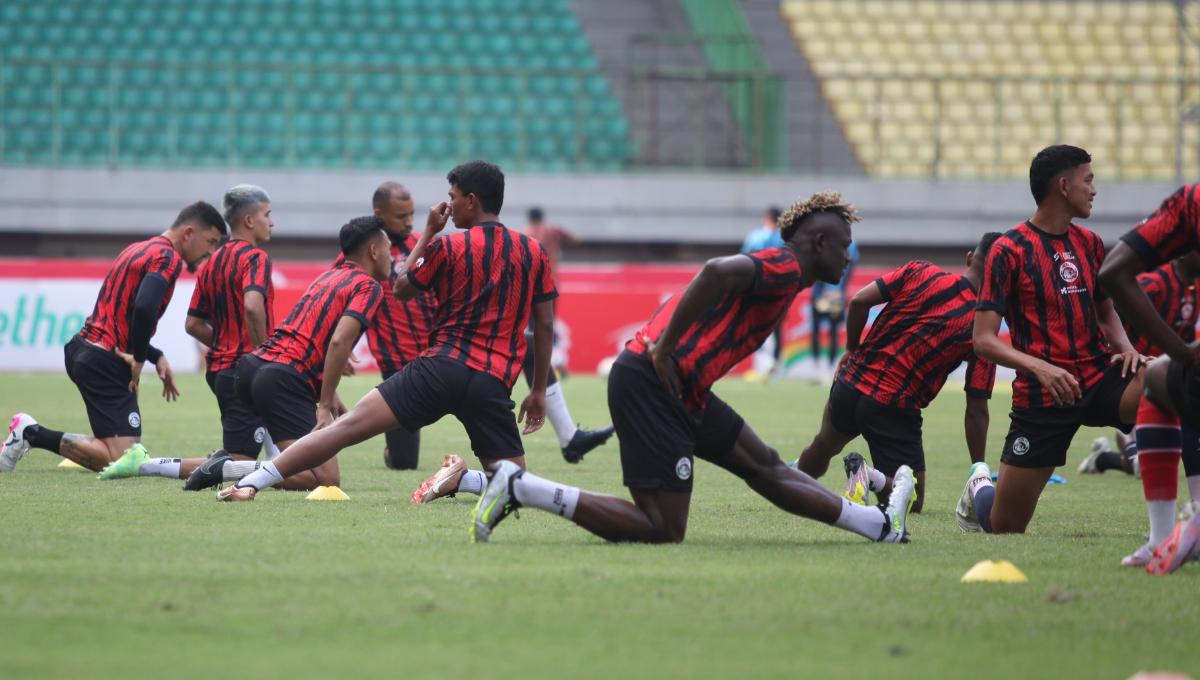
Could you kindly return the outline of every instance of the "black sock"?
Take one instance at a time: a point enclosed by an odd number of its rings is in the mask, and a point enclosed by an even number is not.
[[[60,453],[60,448],[64,433],[59,431],[55,431],[41,425],[31,425],[24,430],[23,438],[33,446],[39,448],[49,450],[57,454]]]
[[[972,501],[981,527],[985,532],[990,532],[990,514],[994,500],[996,491],[994,486],[989,484],[978,489]]]
[[[1123,471],[1122,463],[1123,459],[1122,454],[1115,452],[1107,451],[1099,454],[1095,460],[1095,464],[1097,472],[1102,473],[1108,470],[1114,469]]]

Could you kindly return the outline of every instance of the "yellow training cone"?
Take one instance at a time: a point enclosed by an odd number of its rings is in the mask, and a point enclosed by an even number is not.
[[[960,581],[964,583],[979,582],[1022,583],[1027,582],[1027,578],[1016,566],[1005,560],[985,560],[976,564],[961,577]]]
[[[86,470],[87,468],[69,459],[65,458],[57,465],[58,468],[71,469],[77,469]]]
[[[337,486],[319,486],[310,493],[306,498],[308,500],[328,500],[341,501],[350,500],[350,497]]]

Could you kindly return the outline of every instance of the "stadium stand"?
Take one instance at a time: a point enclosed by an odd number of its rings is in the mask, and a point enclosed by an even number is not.
[[[519,170],[612,170],[626,166],[631,152],[628,122],[566,0],[296,0],[285,4],[263,0],[146,3],[135,0],[110,0],[106,2],[11,0],[0,6],[0,159],[9,164],[53,165],[439,168],[467,156],[483,156]]]
[[[1180,40],[1181,21],[1174,3],[1070,0],[981,2],[968,0],[783,0],[780,9],[802,51],[811,64],[861,162],[874,177],[915,177],[1016,178],[1025,175],[1032,151],[1056,141],[1077,143],[1092,150],[1099,172],[1108,177],[1133,180],[1174,178],[1178,161],[1185,168],[1196,168],[1197,130],[1194,105],[1200,96],[1198,57],[1194,44]]]

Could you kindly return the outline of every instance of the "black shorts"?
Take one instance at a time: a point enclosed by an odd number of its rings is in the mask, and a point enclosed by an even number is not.
[[[308,380],[292,367],[278,363],[265,361],[248,353],[241,357],[235,366],[235,391],[240,400],[255,414],[259,416],[276,444],[297,439],[312,431],[316,424],[316,404],[317,396]]]
[[[132,374],[128,364],[113,352],[99,348],[75,336],[64,347],[65,368],[68,376],[77,387],[84,401],[93,437],[101,439],[112,437],[140,437],[142,432],[140,412],[136,394],[129,389]]]
[[[1196,370],[1195,366],[1182,364],[1172,360],[1168,363],[1167,374],[1167,386],[1168,394],[1172,403],[1184,424],[1189,425],[1194,429],[1200,430],[1200,374]]]
[[[462,363],[445,357],[419,357],[376,387],[401,425],[413,433],[447,415],[454,415],[463,425],[470,440],[473,453],[480,459],[496,459],[522,457],[524,451],[517,425],[510,388],[494,376],[468,367]]]
[[[223,431],[223,451],[257,458],[261,450],[266,433],[262,420],[237,396],[235,370],[230,368],[215,372],[206,373],[206,380],[218,403]]]
[[[1028,468],[1059,467],[1066,464],[1068,450],[1076,432],[1081,426],[1102,427],[1114,427],[1128,432],[1134,423],[1122,423],[1120,417],[1120,402],[1126,388],[1135,377],[1135,372],[1121,378],[1122,365],[1109,366],[1100,382],[1083,394],[1083,399],[1071,406],[1034,408],[1014,408],[1010,414],[1011,422],[1001,457],[1001,462],[1015,467]]]
[[[868,445],[873,466],[889,477],[893,477],[901,465],[908,465],[915,473],[926,469],[922,438],[922,417],[920,409],[902,408],[883,404],[840,381],[835,381],[830,391],[828,403],[832,425],[841,434],[850,438],[862,435]]]
[[[624,484],[631,489],[668,491],[690,493],[693,485],[694,456],[732,470],[727,461],[744,426],[744,420],[722,400],[710,393],[705,409],[697,415],[688,410],[683,401],[666,390],[647,357],[625,350],[619,355],[613,366],[608,379],[608,406],[619,442]]]

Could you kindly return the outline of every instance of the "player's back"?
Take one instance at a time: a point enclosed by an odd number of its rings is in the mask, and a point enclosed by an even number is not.
[[[384,295],[374,320],[367,332],[368,341],[381,370],[386,374],[394,372],[418,356],[428,347],[430,331],[433,325],[437,302],[431,293],[424,292],[409,300],[400,300],[391,295]],[[402,245],[392,244],[392,267],[389,280],[393,283],[418,239],[418,234],[410,233]]]
[[[252,291],[260,292],[264,297],[267,333],[271,332],[273,316],[272,307],[274,297],[270,259],[264,251],[245,240],[233,239],[221,245],[197,274],[197,282],[189,314],[205,319],[213,329],[213,341],[207,357],[208,371],[215,372],[232,367],[240,356],[254,349],[245,324],[245,294]]]
[[[419,289],[432,291],[438,303],[429,345],[422,356],[447,357],[494,376],[511,387],[520,371],[526,350],[524,332],[534,304],[551,300],[557,295],[548,258],[538,241],[496,222],[487,222],[433,241],[409,273],[410,281]]]
[[[315,390],[319,391],[327,349],[335,328],[342,316],[351,316],[357,319],[364,328],[368,327],[383,294],[380,284],[355,263],[343,260],[313,281],[285,319],[253,354],[261,359],[291,366],[311,381]]]
[[[1197,305],[1195,281],[1186,281],[1181,278],[1172,260],[1137,277],[1138,284],[1151,302],[1162,319],[1186,342],[1194,342],[1196,335]],[[1131,344],[1139,353],[1149,356],[1159,356],[1163,352],[1156,347],[1132,324],[1124,323]]]
[[[119,254],[106,275],[93,310],[79,334],[85,340],[111,350],[128,351],[133,304],[143,278],[152,273],[161,274],[169,285],[156,313],[160,319],[171,299],[176,281],[184,266],[183,260],[166,237],[160,235],[130,245]]]
[[[887,303],[858,347],[848,355],[838,374],[839,380],[882,403],[904,408],[924,408],[939,392],[948,376],[963,360],[973,357],[972,333],[977,294],[969,280],[962,276],[948,272],[926,261],[915,260],[877,279],[876,283]]]

